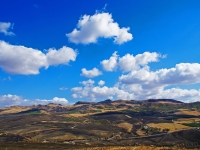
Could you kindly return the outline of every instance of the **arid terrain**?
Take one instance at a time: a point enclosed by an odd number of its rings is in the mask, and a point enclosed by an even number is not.
[[[115,101],[107,100],[99,102],[86,102],[80,101],[73,105],[69,106],[65,106],[56,104],[25,106],[15,106],[3,108],[0,109],[0,150],[7,149],[58,149],[109,149],[144,149],[148,147],[148,149],[183,149],[187,148],[196,149],[200,149],[200,102],[190,103],[184,103],[170,99],[151,99],[142,101],[130,100],[117,100]]]

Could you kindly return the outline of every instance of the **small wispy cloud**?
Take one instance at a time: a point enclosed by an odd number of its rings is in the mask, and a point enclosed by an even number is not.
[[[59,87],[59,90],[64,91],[64,90],[68,90],[69,89],[65,87],[61,87],[60,89]]]
[[[103,8],[101,9],[104,11],[106,11],[106,8],[108,4],[105,4]]]
[[[13,25],[15,25],[10,23],[11,22],[0,22],[0,33],[4,33],[6,35],[11,36],[16,35],[12,32],[8,30],[13,29]]]
[[[3,81],[11,81],[13,79],[9,76],[4,78],[3,77]]]

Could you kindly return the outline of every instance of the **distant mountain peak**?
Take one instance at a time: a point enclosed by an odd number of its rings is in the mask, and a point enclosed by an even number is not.
[[[95,102],[93,102],[81,101],[79,101],[74,104],[74,105],[87,104],[91,104]]]
[[[179,103],[184,103],[182,102],[177,100],[171,99],[149,99],[146,101],[151,102],[166,102]]]
[[[112,100],[108,99],[103,101],[97,102],[100,104],[109,104],[113,102]]]

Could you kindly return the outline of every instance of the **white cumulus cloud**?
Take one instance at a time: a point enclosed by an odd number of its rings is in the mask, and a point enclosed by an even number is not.
[[[16,45],[12,45],[3,41],[0,41],[0,68],[5,71],[9,73],[16,74],[30,75],[33,74],[39,74],[39,69],[43,67],[47,68],[51,65],[57,65],[62,64],[66,65],[70,61],[75,61],[77,55],[76,51],[70,48],[65,46],[58,50],[52,49],[52,48],[47,51],[47,54],[45,54],[39,50],[22,46]]]
[[[153,98],[158,98],[173,99],[185,102],[191,102],[200,101],[200,90],[192,89],[191,90],[185,89],[176,88],[164,89],[164,86],[160,87],[146,88],[139,84],[130,84],[128,85],[124,84],[120,84],[117,86],[115,85],[111,87],[103,86],[102,87],[94,85],[95,83],[94,81],[90,82],[86,81],[82,81],[84,82],[83,86],[71,88],[73,93],[72,96],[74,98],[81,98],[86,99],[84,98],[91,100],[112,98],[112,99],[133,100],[133,99],[137,100],[141,100]]]
[[[191,102],[200,101],[200,88],[199,90],[193,89],[188,90],[188,89],[175,88],[171,88],[171,89],[164,90],[164,91],[156,96],[154,97],[159,98],[166,98],[180,100],[184,102]]]
[[[159,57],[160,57],[162,56],[155,52],[149,53],[151,52],[144,52],[143,54],[139,54],[135,56],[134,56],[130,54],[129,53],[120,58],[119,57],[119,62],[118,64],[121,70],[125,71],[129,71],[136,70],[140,68],[140,66],[144,66],[151,62],[157,62]]]
[[[82,68],[81,71],[82,71],[81,76],[84,76],[89,78],[93,78],[97,76],[102,75],[102,72],[97,69],[98,68],[94,68],[91,70],[87,70],[86,68]]]
[[[80,82],[79,83],[85,86],[88,85],[86,86],[90,85],[93,85],[95,83],[94,80],[89,79],[89,80],[84,81]]]
[[[105,71],[112,71],[116,69],[117,65],[118,56],[116,50],[108,60],[106,59],[100,62],[102,66]]]
[[[9,22],[0,22],[0,32],[5,34],[6,35],[10,35],[8,36],[13,35],[14,35],[14,33],[10,31],[9,30],[13,28],[13,24],[12,24]]]
[[[23,98],[19,96],[15,95],[7,94],[9,95],[1,95],[0,98],[0,107],[3,107],[15,105],[20,105],[21,103],[22,100],[23,102]]]
[[[99,98],[106,98],[115,97],[119,99],[132,99],[134,98],[134,94],[133,93],[129,93],[125,91],[120,89],[116,86],[112,87],[102,86],[104,87],[95,86],[94,84],[96,83],[92,80],[88,80],[86,81],[80,82],[83,86],[79,87],[75,87],[71,89],[73,93],[72,96],[74,98],[85,98],[95,100]]]
[[[193,101],[198,100],[197,96],[198,98],[199,91],[195,89],[187,90],[188,89],[173,88],[165,90],[166,87],[173,86],[184,85],[195,84],[200,83],[200,64],[196,63],[181,63],[179,64],[175,64],[177,65],[173,68],[165,69],[167,68],[161,69],[156,70],[158,71],[152,71],[151,72],[150,67],[147,66],[138,70],[134,70],[129,73],[125,75],[121,75],[119,78],[119,83],[121,84],[121,88],[126,91],[130,93],[134,93],[137,99],[158,98],[172,98],[177,99],[183,101]]]
[[[98,83],[99,86],[103,86],[105,83],[106,82],[102,80],[101,79]]]
[[[46,104],[53,103],[58,104],[67,105],[69,104],[68,100],[64,98],[54,97],[54,98],[49,100],[43,99],[35,99],[33,100],[25,99],[21,96],[8,94],[9,95],[0,95],[0,107],[17,106],[15,105],[25,106],[36,105],[41,104],[45,105]]]
[[[156,86],[165,85],[165,86],[169,85],[184,84],[191,84],[200,83],[200,64],[196,63],[180,63],[175,66],[175,68],[166,69],[160,69],[154,72],[152,71],[150,71],[149,67],[145,67],[139,70],[133,71],[125,75],[121,75],[119,78],[119,79],[122,83],[129,84],[150,84]]]
[[[159,57],[165,57],[155,52],[144,52],[143,54],[139,54],[135,56],[132,54],[130,54],[128,53],[121,57],[118,55],[117,54],[116,50],[109,59],[106,59],[100,62],[100,63],[105,71],[111,71],[109,72],[116,70],[118,68],[123,71],[128,72],[135,70],[137,70],[144,66],[145,66],[152,62],[156,62],[159,61]]]
[[[52,48],[49,49],[47,55],[46,53],[47,60],[49,65],[55,65],[64,64],[68,64],[70,60],[71,61],[75,61],[76,60],[77,52],[75,51],[71,48],[64,46],[63,47],[57,50]]]
[[[63,98],[55,97],[51,100],[50,99],[51,103],[54,103],[59,104],[66,105],[69,103],[67,99]]]
[[[108,67],[103,70],[110,71],[119,68],[122,74],[119,76],[118,81],[114,85],[109,87],[105,85],[105,82],[100,80],[96,86],[95,81],[89,80],[81,82],[82,86],[72,88],[73,95],[71,96],[74,98],[85,98],[94,100],[99,98],[104,99],[112,97],[114,99],[134,99],[139,100],[153,98],[169,98],[176,99],[181,101],[186,102],[200,101],[200,89],[186,89],[176,88],[180,85],[200,84],[200,63],[180,63],[175,65],[175,67],[158,69],[153,72],[148,64],[152,62],[158,62],[158,59],[165,57],[157,53],[144,52],[143,54],[139,54],[135,56],[131,54],[127,54],[119,58],[115,51],[112,56],[107,60],[103,60],[101,63],[103,67]]]
[[[120,28],[117,22],[114,22],[114,21],[111,14],[102,12],[104,13],[97,13],[91,16],[90,15],[86,15],[82,16],[78,22],[77,27],[70,33],[66,34],[70,41],[76,43],[81,43],[85,44],[92,43],[96,43],[99,37],[100,38],[114,38],[114,42],[118,44],[121,44],[128,41],[132,40],[132,34],[128,32],[130,29],[129,27],[125,28],[125,27]]]

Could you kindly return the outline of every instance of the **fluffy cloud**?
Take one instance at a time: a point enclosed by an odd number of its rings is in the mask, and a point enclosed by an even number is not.
[[[75,51],[71,48],[64,46],[63,47],[57,50],[52,48],[49,49],[47,54],[46,54],[48,65],[52,65],[67,64],[70,62],[68,61],[74,61],[76,60],[77,52]]]
[[[21,96],[8,94],[9,95],[1,95],[0,98],[0,107],[14,106],[17,105],[27,106],[31,105],[44,104],[54,103],[59,104],[68,105],[69,103],[67,99],[63,98],[54,97],[52,100],[40,99],[31,100],[25,99],[22,97]]]
[[[191,84],[200,83],[200,64],[196,63],[180,63],[175,66],[175,68],[165,69],[161,69],[154,72],[150,71],[149,67],[145,67],[141,69],[136,71],[132,71],[128,74],[120,76],[119,79],[122,83],[129,84],[150,84],[156,86],[163,86],[181,84]]]
[[[116,52],[114,52],[110,59],[102,61],[101,63],[103,67],[105,66],[104,70],[111,71],[119,67],[122,72],[122,75],[120,75],[117,82],[113,86],[109,87],[104,85],[105,83],[101,81],[98,82],[98,85],[95,85],[95,81],[91,80],[80,82],[84,86],[79,86],[71,89],[73,93],[72,98],[86,98],[94,100],[100,98],[107,99],[105,98],[124,99],[134,99],[141,100],[139,99],[160,98],[170,98],[175,99],[186,102],[199,101],[200,90],[195,89],[187,90],[189,89],[171,88],[168,87],[175,87],[181,85],[197,84],[200,83],[200,63],[183,63],[177,64],[172,68],[165,68],[159,69],[155,71],[151,71],[150,66],[147,65],[152,62],[158,62],[159,57],[165,57],[155,53],[145,52],[145,53],[134,56],[130,54],[127,54],[122,57],[117,56]]]
[[[55,97],[51,100],[47,100],[47,101],[51,101],[51,103],[62,104],[63,105],[67,105],[68,104],[68,100],[64,98]]]
[[[199,91],[194,89],[190,90],[184,89],[173,88],[166,90],[164,90],[166,87],[171,86],[183,85],[200,83],[200,64],[196,63],[179,63],[181,64],[177,64],[174,68],[165,69],[160,69],[154,72],[149,70],[151,69],[147,66],[138,70],[131,71],[131,72],[125,75],[121,75],[119,78],[119,81],[123,90],[128,92],[130,93],[134,93],[136,98],[138,99],[155,98],[172,98],[184,101],[191,101],[198,100],[197,96],[198,98]]]
[[[112,87],[102,86],[104,87],[96,86],[93,84],[95,83],[92,79],[92,82],[88,80],[89,81],[82,81],[84,82],[83,86],[79,87],[76,87],[72,88],[72,92],[74,92],[72,95],[73,98],[86,98],[90,100],[103,99],[112,98],[116,99],[133,100],[131,99],[141,100],[153,98],[161,98],[174,99],[179,100],[185,102],[189,102],[200,101],[199,96],[200,98],[200,88],[199,90],[193,89],[189,90],[187,89],[173,88],[164,90],[164,88],[163,87],[159,87],[144,89],[141,85],[137,84],[128,85],[122,84],[116,85]]]
[[[20,105],[21,103],[22,100],[23,102],[23,98],[19,96],[15,95],[7,94],[9,95],[4,95],[0,96],[0,106],[2,107],[16,105]]]
[[[114,42],[118,44],[121,44],[130,40],[133,38],[131,33],[129,33],[127,32],[131,29],[129,28],[123,28],[125,27],[120,28],[117,22],[114,22],[114,21],[111,14],[107,13],[97,13],[91,16],[89,15],[86,15],[82,16],[80,20],[78,21],[77,28],[76,28],[70,33],[66,34],[70,41],[76,43],[81,43],[85,44],[92,43],[96,43],[99,37],[100,38],[114,38]]]
[[[169,85],[174,84],[191,84],[200,83],[200,64],[196,63],[180,63],[175,66],[175,68],[166,69],[162,69],[155,72],[156,75],[158,76],[159,80],[160,83]]]
[[[82,71],[81,76],[86,76],[84,77],[92,78],[97,76],[102,75],[102,72],[97,69],[98,68],[94,68],[91,70],[87,70],[86,68],[82,68],[81,71]]]
[[[104,60],[100,62],[102,66],[105,71],[112,71],[116,69],[117,65],[118,56],[116,50],[108,60]]]
[[[125,71],[129,71],[136,70],[140,68],[140,66],[144,66],[151,62],[157,62],[159,57],[160,57],[162,56],[155,52],[149,53],[151,52],[144,52],[143,54],[139,54],[134,57],[133,55],[129,54],[124,55],[123,57],[119,58],[119,62],[118,64],[121,70]]]
[[[119,99],[132,99],[134,98],[134,94],[131,94],[118,88],[117,86],[112,87],[102,86],[104,87],[96,86],[93,84],[96,83],[92,80],[87,80],[79,83],[83,84],[83,87],[75,87],[71,89],[74,94],[72,94],[72,97],[75,98],[86,98],[90,99],[95,100],[99,98],[106,98],[115,97]]]
[[[106,82],[102,80],[101,79],[98,83],[99,86],[103,86],[105,83]]]
[[[0,22],[0,32],[5,34],[6,35],[10,35],[8,36],[13,35],[14,35],[14,33],[10,31],[9,30],[13,28],[13,24],[12,24],[9,22]]]
[[[119,78],[119,81],[125,84],[146,84],[144,83],[148,84],[150,82],[154,81],[156,82],[157,77],[155,73],[156,72],[151,72],[149,69],[149,67],[146,67],[138,70],[134,70],[129,73],[125,75],[121,75]]]
[[[180,100],[184,102],[191,102],[200,101],[200,88],[199,90],[193,89],[190,90],[186,89],[175,88],[171,88],[171,89],[164,90],[163,92],[156,96],[154,97],[159,98],[164,98],[175,99]]]
[[[105,71],[114,71],[118,66],[122,71],[129,72],[135,70],[137,70],[141,68],[141,66],[145,66],[152,62],[157,62],[160,57],[165,57],[155,52],[149,53],[151,52],[144,52],[143,54],[139,54],[135,56],[132,56],[134,55],[128,53],[121,57],[118,56],[116,50],[109,59],[106,59],[100,62],[100,63]]]
[[[9,44],[3,41],[0,41],[0,68],[9,73],[16,74],[22,74],[26,75],[35,74],[39,74],[39,69],[43,67],[47,68],[51,65],[68,64],[69,61],[75,61],[77,54],[77,52],[70,48],[65,46],[58,50],[53,49],[49,49],[46,54],[43,53],[39,50],[22,46],[14,45]]]
[[[83,81],[79,83],[85,86],[88,85],[86,86],[91,85],[93,85],[95,83],[94,80],[88,79],[90,80]]]

